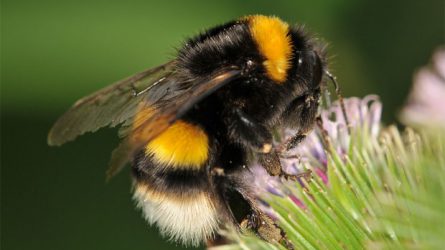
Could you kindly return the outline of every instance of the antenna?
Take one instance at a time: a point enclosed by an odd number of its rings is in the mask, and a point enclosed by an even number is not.
[[[336,94],[338,98],[345,121],[347,128],[348,134],[351,134],[351,129],[348,117],[346,111],[344,103],[344,100],[342,96],[340,88],[336,80],[336,77],[328,71],[326,70],[325,72],[333,84],[335,88]]]

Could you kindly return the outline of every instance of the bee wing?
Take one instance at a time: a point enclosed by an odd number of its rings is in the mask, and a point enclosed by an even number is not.
[[[196,104],[217,90],[240,76],[241,71],[235,68],[231,68],[222,70],[207,77],[181,82],[168,82],[154,89],[148,94],[147,103],[141,108],[150,110],[149,115],[138,117],[133,123],[131,133],[134,139],[141,140],[144,144],[151,140],[162,132],[178,119],[180,118]],[[143,136],[139,138],[134,138],[134,136]]]
[[[126,121],[133,117],[138,109],[138,104],[144,99],[145,95],[136,95],[134,94],[143,91],[160,83],[174,72],[174,61],[169,62],[156,68],[149,69],[123,80],[117,82],[94,93],[77,101],[69,110],[56,121],[49,133],[48,140],[48,145],[61,145],[87,132],[93,132],[103,127],[108,126],[113,127]]]
[[[126,124],[121,131],[121,135],[126,136],[126,138],[113,152],[109,168],[106,175],[108,179],[115,175],[129,160],[134,154],[138,150],[166,129],[173,123],[180,118],[197,103],[217,90],[241,76],[241,70],[234,68],[226,68],[218,72],[207,77],[184,81],[172,79],[168,79],[161,85],[156,86],[148,91],[146,99],[139,108],[139,110],[131,124]]]

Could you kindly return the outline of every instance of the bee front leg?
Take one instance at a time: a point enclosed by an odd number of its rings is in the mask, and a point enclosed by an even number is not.
[[[256,152],[265,154],[271,152],[272,148],[272,135],[266,127],[244,112],[241,109],[237,108],[230,112],[229,116],[226,120],[228,127],[229,136],[232,140],[237,141],[248,147],[253,148]]]
[[[278,152],[276,151],[272,151],[271,153],[267,154],[259,154],[258,157],[260,165],[262,165],[270,176],[278,176],[283,178],[287,180],[291,180],[295,181],[302,177],[307,178],[310,176],[311,172],[312,171],[308,170],[302,173],[296,174],[290,174],[285,171],[284,170],[281,164],[280,158]]]
[[[293,136],[287,140],[285,142],[282,146],[284,151],[288,151],[294,148],[301,142],[306,138],[306,133],[303,133],[300,131]]]
[[[312,123],[305,124],[305,126],[300,128],[297,133],[294,134],[294,135],[287,139],[283,142],[277,147],[277,151],[280,153],[284,153],[293,149],[301,143],[306,138],[308,133],[313,129],[315,121],[315,117]]]

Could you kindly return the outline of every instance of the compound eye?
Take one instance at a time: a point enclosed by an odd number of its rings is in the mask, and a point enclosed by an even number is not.
[[[312,73],[313,83],[312,81],[313,86],[318,87],[319,87],[320,84],[322,80],[323,74],[323,68],[321,59],[315,51],[312,51],[311,55],[312,63]]]
[[[296,60],[297,64],[297,74],[300,74],[300,76],[305,78],[309,88],[312,89],[318,88],[321,82],[323,74],[322,62],[321,62],[320,58],[316,52],[312,50],[313,51],[303,51],[297,52],[298,57]]]

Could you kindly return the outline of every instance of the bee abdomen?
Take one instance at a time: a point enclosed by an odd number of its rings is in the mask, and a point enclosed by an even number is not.
[[[175,164],[173,161],[161,163],[145,150],[139,153],[135,160],[133,167],[133,174],[135,182],[134,198],[138,206],[142,211],[144,216],[149,223],[157,225],[163,235],[175,241],[179,241],[186,245],[191,245],[196,246],[214,236],[219,227],[218,218],[215,199],[210,187],[209,179],[206,172],[207,159],[200,164],[188,165]],[[193,156],[181,156],[180,159],[198,159],[195,152],[190,152]],[[183,154],[197,149],[192,147],[187,147],[180,150],[186,150],[180,153]],[[164,155],[172,155],[172,152],[163,152]]]

